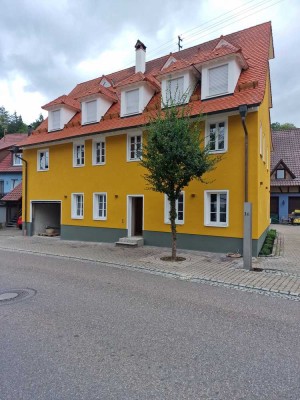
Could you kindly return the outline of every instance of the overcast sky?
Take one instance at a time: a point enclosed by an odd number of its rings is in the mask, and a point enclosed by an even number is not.
[[[272,122],[291,122],[300,128],[300,80],[298,76],[300,55],[299,30],[300,0],[153,0],[146,2],[130,0],[0,0],[0,106],[4,106],[11,114],[15,111],[22,116],[25,123],[33,122],[42,111],[41,106],[61,95],[69,93],[76,84],[112,72],[134,65],[135,55],[134,46],[138,38],[147,45],[147,61],[177,50],[177,36],[182,35],[184,48],[267,21],[272,21],[275,55],[275,59],[270,61],[273,99]]]

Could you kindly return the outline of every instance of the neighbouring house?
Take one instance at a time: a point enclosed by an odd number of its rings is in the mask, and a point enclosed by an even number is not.
[[[191,105],[193,115],[204,113],[203,129],[199,133],[209,147],[212,156],[223,154],[222,160],[213,172],[206,174],[207,185],[195,180],[185,188],[177,203],[178,248],[227,252],[242,251],[245,190],[245,130],[241,120],[240,107],[247,109],[246,124],[248,135],[248,185],[249,201],[253,206],[252,229],[253,255],[258,254],[269,226],[270,204],[270,179],[269,164],[271,140],[269,110],[272,105],[270,83],[269,60],[274,57],[271,24],[268,22],[146,62],[146,46],[138,40],[135,47],[136,62],[135,66],[78,84],[68,95],[63,95],[41,107],[48,112],[48,118],[20,145],[28,167],[27,200],[23,200],[23,217],[26,221],[26,231],[29,236],[44,231],[46,226],[58,227],[63,239],[114,242],[120,238],[142,236],[147,245],[170,246],[169,205],[164,195],[148,190],[143,176],[145,172],[139,163],[140,150],[147,138],[147,124],[150,114],[162,105],[162,101],[188,91],[185,101]]]
[[[0,139],[0,225],[15,225],[16,220],[21,208],[21,198],[18,199],[17,204],[10,203],[9,206],[5,200],[5,196],[13,191],[22,181],[22,160],[18,158],[18,154],[13,154],[10,152],[10,148],[22,141],[27,137],[27,134],[19,133],[13,134],[5,134],[3,138]]]
[[[300,129],[293,129],[289,130],[273,131],[272,138],[273,150],[271,156],[271,189],[270,208],[271,218],[273,222],[282,222],[288,220],[288,215],[296,209],[300,210]]]

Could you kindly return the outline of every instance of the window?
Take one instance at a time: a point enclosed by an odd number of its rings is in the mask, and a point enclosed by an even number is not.
[[[45,150],[39,150],[37,154],[37,167],[38,171],[47,171],[49,168],[49,150],[47,149],[43,149]]]
[[[19,181],[18,179],[11,179],[11,190],[12,190],[18,185]]]
[[[277,169],[276,172],[276,179],[285,179],[285,170],[283,169]]]
[[[22,153],[15,153],[17,154],[13,154],[13,166],[21,166],[22,164],[22,159],[19,157],[22,157]]]
[[[208,147],[210,152],[212,153],[217,152],[223,152],[227,151],[228,133],[227,125],[228,127],[228,125],[227,120],[217,121],[208,121],[207,124],[207,128],[206,132],[205,143]]]
[[[56,130],[60,129],[60,110],[54,110],[56,111],[52,111],[52,130]]]
[[[93,204],[93,219],[98,220],[106,220],[107,218],[107,197],[106,193],[94,193]]]
[[[0,180],[0,198],[4,196],[4,181],[2,180]]]
[[[209,83],[209,96],[213,96],[227,93],[228,91],[228,64],[212,68],[211,67],[208,71]]]
[[[97,122],[97,101],[95,100],[91,101],[89,101],[85,103],[86,109],[86,119],[85,123],[88,123]]]
[[[138,135],[128,135],[128,161],[135,161],[139,160],[141,156],[142,146],[142,135],[140,134]]]
[[[184,224],[184,192],[181,192],[179,196],[178,200],[176,200],[176,204],[175,204],[177,216],[176,221],[175,219],[176,224]],[[165,194],[165,223],[170,223],[170,203],[168,200],[167,196]]]
[[[184,101],[183,97],[184,89],[184,77],[178,77],[180,78],[172,79],[167,81],[167,94],[166,99],[167,97],[167,103],[180,103]]]
[[[125,110],[125,114],[135,114],[139,112],[139,89],[136,89],[132,90],[125,92],[125,99],[126,105]]]
[[[83,166],[85,161],[84,159],[85,155],[85,145],[83,144],[74,144],[74,154],[73,165],[76,166]]]
[[[105,164],[106,150],[105,141],[103,140],[99,141],[97,141],[93,143],[93,164],[96,165],[100,165]]]
[[[81,194],[75,193],[77,194],[72,194],[72,218],[75,219],[82,219],[84,214],[83,209],[84,211],[84,201],[83,194]]]
[[[228,226],[228,201],[229,195],[228,191],[205,191],[205,226],[215,226],[224,227]]]

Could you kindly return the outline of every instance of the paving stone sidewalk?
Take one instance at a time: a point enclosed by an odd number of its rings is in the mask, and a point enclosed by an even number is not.
[[[0,230],[0,249],[33,253],[87,260],[95,262],[108,264],[165,275],[195,282],[204,282],[248,290],[280,294],[300,301],[300,227],[292,227],[276,226],[281,238],[279,242],[281,256],[266,258],[253,259],[253,267],[262,269],[262,272],[249,271],[242,269],[242,259],[233,259],[226,256],[226,254],[179,250],[178,255],[185,257],[185,261],[173,263],[161,260],[161,256],[170,255],[170,249],[147,246],[136,248],[129,248],[117,247],[113,244],[84,242],[66,241],[56,237],[23,237],[20,232],[9,230]]]

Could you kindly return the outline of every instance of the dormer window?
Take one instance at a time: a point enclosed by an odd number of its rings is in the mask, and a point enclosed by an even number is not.
[[[61,129],[60,125],[61,115],[61,110],[59,109],[51,112],[52,120],[52,129],[50,130],[57,130]]]
[[[209,89],[209,96],[214,96],[224,94],[228,92],[228,64],[227,64],[216,67],[208,69]]]
[[[285,179],[285,170],[283,169],[277,169],[276,172],[276,179]]]
[[[86,109],[86,119],[85,123],[89,123],[96,122],[97,120],[97,102],[96,100],[92,100],[85,103]]]
[[[131,114],[135,114],[139,113],[139,89],[133,89],[135,90],[126,91],[125,94],[125,100],[126,104],[125,109],[125,114],[129,115]]]
[[[184,84],[184,77],[182,76],[177,78],[168,80],[167,83],[167,102],[172,104],[173,103],[177,104],[183,102]]]

